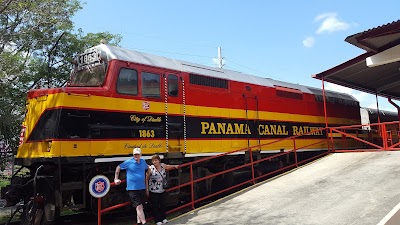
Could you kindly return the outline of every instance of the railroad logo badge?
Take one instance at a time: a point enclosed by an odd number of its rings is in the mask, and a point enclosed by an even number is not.
[[[149,110],[150,108],[150,103],[145,101],[145,102],[142,103],[142,108],[145,110]]]
[[[109,191],[110,187],[110,182],[108,178],[106,176],[102,175],[98,175],[94,177],[93,177],[90,182],[89,185],[89,191],[92,196],[96,198],[100,198],[105,196]]]
[[[95,188],[97,192],[103,192],[105,188],[105,183],[102,181],[97,181],[95,184]]]

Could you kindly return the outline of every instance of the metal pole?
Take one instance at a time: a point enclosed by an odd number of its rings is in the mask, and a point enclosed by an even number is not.
[[[327,111],[326,102],[326,97],[324,85],[324,80],[322,77],[322,86],[323,98],[324,112],[325,128],[328,128]],[[326,131],[327,144],[328,150],[329,148],[329,134],[327,129]],[[333,150],[333,145],[334,145],[332,141],[332,152]],[[332,131],[331,134],[332,136]]]
[[[378,119],[378,123],[380,123],[380,117],[379,106],[377,92],[376,95],[376,101],[377,109]]]
[[[387,150],[388,148],[388,144],[387,146],[388,142],[387,137],[386,124],[382,124],[382,132],[383,146],[383,150]]]
[[[194,181],[193,172],[193,164],[191,164],[190,167],[190,175],[191,191],[191,197],[192,205],[192,209],[195,209],[194,203],[195,199],[193,198],[195,198],[194,195],[194,184],[193,179]]]
[[[380,124],[379,126],[381,129],[381,135],[383,143],[383,148],[384,150],[388,149],[386,147],[387,144],[386,139],[386,129],[384,125],[385,124]],[[378,123],[381,123],[380,116],[379,106],[378,97],[377,93],[375,94],[376,96],[377,114],[377,117]]]
[[[222,68],[223,67],[222,56],[222,52],[221,47],[218,47],[218,58],[219,68]]]
[[[335,152],[334,148],[334,144],[333,137],[332,129],[330,129],[330,138],[332,146],[332,152]]]
[[[252,178],[253,184],[255,184],[255,180],[254,169],[253,158],[252,154],[252,150],[250,147],[249,150],[250,152],[249,153],[251,166],[252,172]]]
[[[293,142],[294,142],[293,145],[294,150],[295,162],[296,167],[298,167],[298,162],[297,153],[296,144],[296,140],[294,137]]]
[[[98,225],[101,225],[101,198],[98,198]]]
[[[326,129],[326,133],[327,137],[326,140],[328,151],[328,153],[331,153],[332,151],[332,146],[330,145],[330,141],[328,137],[328,135],[331,131],[330,127],[329,129]]]
[[[400,107],[395,103],[390,99],[392,98],[388,98],[389,103],[390,103],[397,109],[398,117],[398,121],[400,121]]]
[[[324,80],[322,77],[322,88],[323,96],[324,110],[325,124],[327,128],[328,126],[327,115],[326,102],[326,98],[324,84]]]

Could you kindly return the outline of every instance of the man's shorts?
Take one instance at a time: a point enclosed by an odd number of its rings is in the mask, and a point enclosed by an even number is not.
[[[129,190],[128,193],[131,200],[133,204],[133,208],[134,206],[135,208],[140,205],[145,203],[146,190]]]

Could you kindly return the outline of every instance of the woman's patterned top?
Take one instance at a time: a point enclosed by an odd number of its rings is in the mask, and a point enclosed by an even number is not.
[[[161,168],[159,172],[154,165],[151,165],[150,168],[149,188],[149,191],[155,193],[162,193],[166,190],[163,187],[163,179],[167,179],[166,177],[165,164],[163,163],[161,163]]]

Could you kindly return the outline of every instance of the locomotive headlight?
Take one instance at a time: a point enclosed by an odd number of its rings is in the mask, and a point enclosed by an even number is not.
[[[50,152],[52,145],[52,141],[48,141],[47,152]]]

